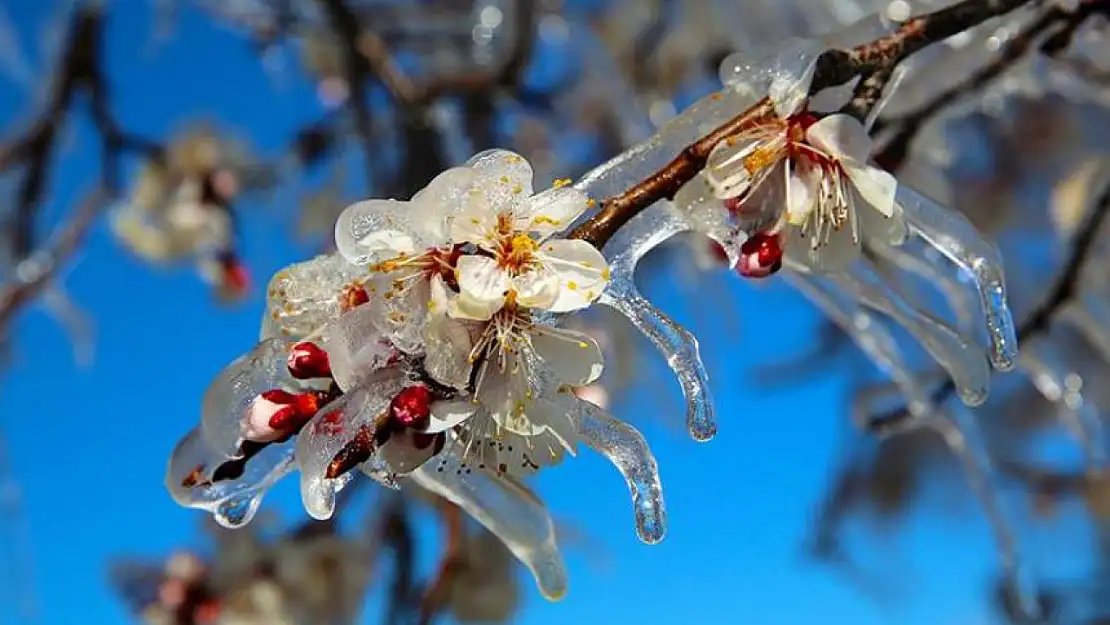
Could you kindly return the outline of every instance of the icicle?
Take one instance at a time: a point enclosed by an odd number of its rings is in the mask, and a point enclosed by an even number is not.
[[[1021,556],[1009,512],[1004,504],[988,449],[970,410],[955,402],[948,402],[945,412],[931,421],[930,426],[942,435],[949,449],[960,461],[970,488],[981,504],[991,526],[1007,583],[1014,595],[1016,605],[1023,616],[1034,622],[1040,619],[1041,613],[1038,589],[1034,578]]]
[[[503,541],[516,557],[530,569],[543,595],[550,600],[562,599],[567,589],[567,574],[557,546],[553,522],[545,506],[526,488],[507,477],[499,477],[486,471],[463,466],[457,457],[450,454],[442,454],[410,474],[420,486],[444,497],[462,508]]]
[[[975,330],[974,305],[969,293],[958,280],[942,270],[936,263],[937,259],[928,257],[928,252],[936,253],[933,248],[927,247],[922,250],[912,249],[914,243],[910,242],[900,247],[894,247],[877,240],[873,240],[868,242],[868,249],[884,260],[903,271],[920,277],[926,282],[935,287],[945,298],[955,317],[957,328],[964,334],[971,334]]]
[[[666,530],[666,515],[657,463],[641,433],[630,425],[615,418],[604,409],[579,399],[574,417],[581,441],[610,460],[624,476],[632,496],[638,537],[645,543],[653,544],[662,541]]]
[[[953,262],[969,273],[977,287],[992,347],[989,357],[995,368],[1001,371],[1007,371],[1013,368],[1018,349],[1014,324],[1006,298],[1002,261],[997,247],[985,239],[961,213],[950,210],[908,187],[900,185],[897,192],[897,202],[903,208],[906,220],[914,231]]]
[[[678,378],[687,404],[687,428],[693,438],[699,441],[709,441],[716,433],[716,423],[707,373],[700,357],[697,339],[690,333],[661,312],[637,291],[634,282],[635,268],[640,259],[661,243],[688,228],[670,204],[663,202],[643,211],[618,232],[603,250],[610,265],[612,280],[599,300],[601,304],[611,307],[625,317],[659,349]]]
[[[209,511],[220,525],[229,528],[237,528],[249,523],[256,513],[267,490],[294,468],[294,446],[290,443],[268,445],[259,453],[247,461],[240,475],[226,479],[214,479],[214,473],[227,459],[206,446],[199,428],[195,428],[177,444],[168,462],[165,483],[175,501],[181,506]]]
[[[691,436],[697,441],[708,441],[715,436],[717,428],[707,374],[700,358],[697,338],[665,315],[639,294],[631,280],[615,277],[598,302],[610,307],[623,315],[659,349],[678,378],[687,404],[687,429]]]
[[[1054,404],[1058,417],[1077,439],[1084,450],[1090,470],[1099,471],[1107,466],[1106,439],[1102,420],[1097,408],[1082,395],[1083,379],[1069,364],[1060,346],[1049,335],[1025,344],[1018,361],[1020,368],[1026,371],[1034,385],[1043,397]]]
[[[980,405],[986,400],[990,381],[990,369],[979,348],[967,342],[946,325],[927,314],[914,308],[898,294],[864,261],[860,261],[848,272],[828,275],[828,278],[839,285],[865,304],[887,315],[913,335],[930,354],[951,376],[961,400],[970,406]]]
[[[904,359],[895,339],[876,316],[856,302],[849,300],[833,289],[820,277],[787,271],[786,278],[835,322],[856,344],[874,364],[887,373],[906,399],[909,412],[916,417],[925,413],[931,407],[928,394]]]

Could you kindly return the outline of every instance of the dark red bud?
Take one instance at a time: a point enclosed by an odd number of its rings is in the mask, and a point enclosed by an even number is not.
[[[297,379],[322,378],[331,378],[331,372],[329,358],[327,352],[314,343],[305,341],[294,345],[289,355],[287,363],[290,374]]]
[[[394,423],[407,428],[422,429],[429,423],[431,395],[427,387],[420,385],[414,385],[404,389],[394,397],[390,405],[390,417]]]
[[[765,278],[775,273],[781,268],[783,252],[779,235],[761,232],[754,235],[744,242],[741,248],[741,257],[736,269],[740,275],[750,278]]]
[[[285,406],[273,414],[268,421],[268,425],[275,430],[283,430],[292,429],[304,424],[317,412],[320,406],[320,399],[316,394],[310,392],[299,394],[293,394],[278,388],[262,392],[262,398],[273,403]]]

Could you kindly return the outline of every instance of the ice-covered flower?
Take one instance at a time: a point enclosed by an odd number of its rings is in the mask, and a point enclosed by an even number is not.
[[[702,177],[711,197],[697,197],[705,192],[690,184],[679,196],[679,205],[696,206],[692,216],[707,223],[727,221],[735,224],[748,236],[733,257],[742,276],[764,277],[778,270],[784,253],[804,265],[824,271],[841,270],[858,257],[863,239],[871,237],[897,243],[907,235],[900,207],[894,199],[898,184],[892,175],[868,163],[872,143],[863,124],[847,114],[818,115],[808,110],[808,90],[812,77],[814,56],[790,63],[781,59],[769,85],[770,110],[744,130],[720,142],[710,154]],[[727,216],[706,215],[704,211],[727,212]]]
[[[451,316],[468,319],[488,320],[507,303],[554,312],[568,312],[585,308],[598,299],[610,278],[608,266],[602,254],[588,242],[575,239],[552,239],[553,235],[565,229],[587,210],[588,198],[576,188],[563,184],[533,195],[531,168],[523,158],[511,152],[496,150],[481,154],[472,161],[472,167],[481,174],[463,212],[451,222],[450,235],[455,242],[473,244],[479,253],[459,257],[457,275],[460,294],[453,302]]]

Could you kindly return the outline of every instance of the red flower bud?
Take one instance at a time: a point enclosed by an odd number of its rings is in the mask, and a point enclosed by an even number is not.
[[[297,379],[322,378],[331,378],[331,372],[329,358],[327,352],[314,343],[305,341],[294,345],[289,355],[287,363],[290,374]]]
[[[430,415],[430,409],[431,395],[427,387],[420,385],[414,385],[404,389],[393,398],[390,405],[390,415],[394,423],[407,428],[422,429],[427,426]]]
[[[779,235],[762,232],[755,234],[745,241],[741,247],[741,257],[737,266],[737,272],[744,277],[753,278],[765,278],[775,273],[781,268],[783,252]]]

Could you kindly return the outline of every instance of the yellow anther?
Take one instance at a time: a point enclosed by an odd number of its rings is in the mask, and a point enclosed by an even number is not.
[[[569,178],[562,178],[556,179],[553,183],[553,188],[561,188],[570,185],[573,181]]]

